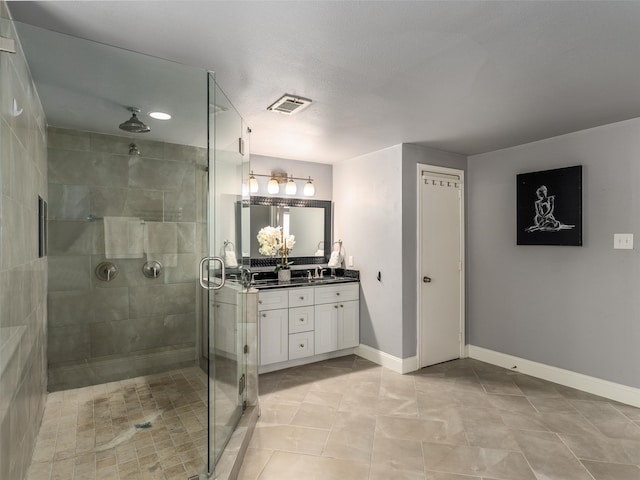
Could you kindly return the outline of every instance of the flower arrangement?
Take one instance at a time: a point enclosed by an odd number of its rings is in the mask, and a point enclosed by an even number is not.
[[[295,235],[285,235],[281,227],[277,227],[265,226],[258,232],[257,239],[260,246],[259,253],[265,256],[275,257],[279,255],[281,259],[280,263],[276,267],[276,271],[283,269],[289,269],[292,262],[288,262],[288,257],[292,250],[295,244]]]

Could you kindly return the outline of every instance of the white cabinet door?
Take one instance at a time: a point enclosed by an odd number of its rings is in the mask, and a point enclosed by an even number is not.
[[[314,344],[315,342],[314,354],[319,354],[337,350],[338,346],[338,304],[324,304],[322,305],[316,305],[314,313],[315,329]]]
[[[338,349],[341,349],[359,346],[359,301],[350,301],[348,302],[340,303],[338,310]]]
[[[266,365],[288,360],[288,328],[289,316],[288,309],[279,309],[277,310],[260,311],[259,315],[260,365]]]

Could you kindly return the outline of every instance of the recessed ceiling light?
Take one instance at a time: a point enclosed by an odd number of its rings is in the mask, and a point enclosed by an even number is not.
[[[170,114],[163,112],[151,112],[150,111],[149,116],[155,119],[162,120],[168,120],[172,118]]]

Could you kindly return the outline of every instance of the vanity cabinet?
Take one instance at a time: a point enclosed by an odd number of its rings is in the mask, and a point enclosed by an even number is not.
[[[288,367],[287,361],[299,360],[358,346],[359,342],[359,283],[349,283],[348,284],[307,287],[279,288],[260,292],[258,298],[260,366],[271,366],[269,370]]]
[[[317,354],[354,347],[359,344],[359,284],[347,284],[349,285],[317,287],[315,313],[316,320],[315,339],[315,353]]]
[[[289,300],[287,291],[283,289],[278,289],[267,292],[260,292],[258,297],[259,353],[260,365],[267,365],[288,360],[289,350],[288,332],[289,328],[289,310],[288,308]]]

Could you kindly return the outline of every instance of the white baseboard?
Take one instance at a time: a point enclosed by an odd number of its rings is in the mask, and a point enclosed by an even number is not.
[[[403,374],[418,370],[417,357],[415,356],[403,359],[399,358],[366,345],[360,344],[357,348],[356,346],[354,353],[359,356],[398,373]]]
[[[640,408],[640,389],[555,367],[475,346],[468,344],[468,357],[475,359],[559,384]]]

